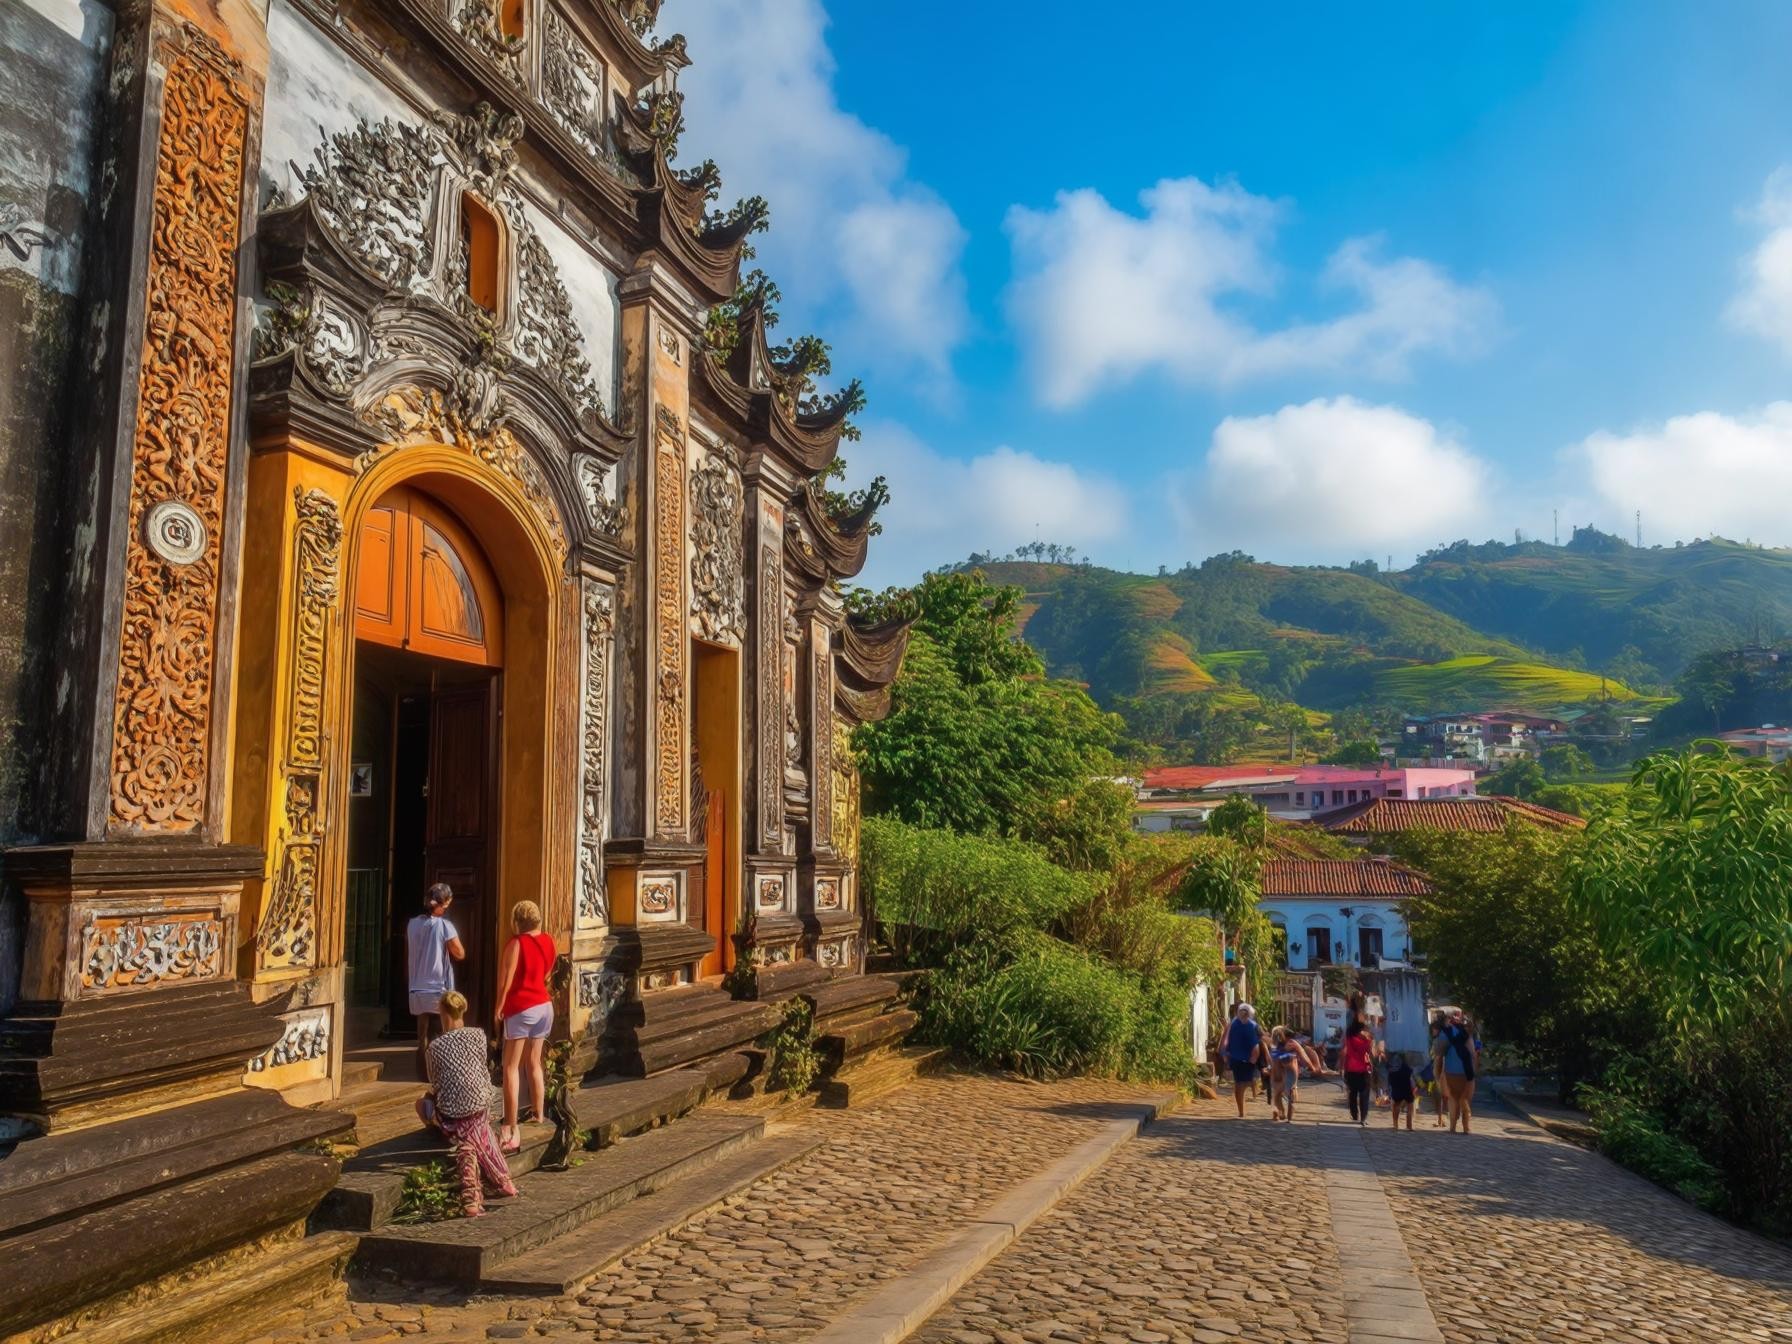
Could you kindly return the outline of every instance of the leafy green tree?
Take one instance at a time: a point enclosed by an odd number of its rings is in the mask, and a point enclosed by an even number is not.
[[[1536,762],[1526,759],[1512,761],[1491,774],[1482,785],[1482,791],[1493,795],[1529,799],[1548,782],[1542,768]]]
[[[1361,740],[1342,743],[1321,759],[1326,764],[1373,767],[1380,764],[1382,759],[1379,747],[1375,741]]]
[[[1212,812],[1207,819],[1207,832],[1211,835],[1229,838],[1249,851],[1260,854],[1266,845],[1268,822],[1266,810],[1247,796],[1235,793]]]
[[[1113,788],[1092,792],[1091,781],[1119,772],[1114,752],[1122,726],[1119,717],[1102,712],[1078,685],[1045,677],[1039,658],[1017,635],[1019,589],[991,586],[979,572],[928,576],[909,601],[917,620],[902,671],[892,689],[892,712],[883,721],[862,727],[855,736],[868,811],[892,815],[914,825],[1041,841],[1076,867],[1099,863],[1098,850],[1131,824]]]
[[[1595,768],[1594,763],[1587,753],[1572,744],[1557,744],[1543,749],[1538,762],[1544,774],[1551,782],[1591,774]]]
[[[1406,918],[1431,974],[1453,991],[1479,1020],[1487,1036],[1511,1042],[1560,1074],[1564,1095],[1578,1081],[1593,1076],[1615,1045],[1641,1040],[1648,1029],[1621,955],[1597,938],[1593,920],[1574,902],[1566,868],[1581,846],[1581,834],[1513,824],[1500,834],[1418,833],[1395,842],[1399,856],[1427,873],[1436,890],[1410,899]]]

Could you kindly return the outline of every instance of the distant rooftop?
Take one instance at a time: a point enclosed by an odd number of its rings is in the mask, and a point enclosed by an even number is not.
[[[1435,888],[1421,873],[1386,858],[1364,858],[1351,860],[1279,858],[1264,862],[1260,885],[1262,899],[1317,898],[1399,899],[1429,893]]]
[[[1313,823],[1332,833],[1344,835],[1378,835],[1427,830],[1484,833],[1500,833],[1510,819],[1550,829],[1582,829],[1586,823],[1582,818],[1515,798],[1496,796],[1472,796],[1447,798],[1382,798],[1325,811],[1314,816]]]

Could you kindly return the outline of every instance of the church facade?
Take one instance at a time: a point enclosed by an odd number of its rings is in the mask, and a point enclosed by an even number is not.
[[[335,1173],[315,1144],[356,1046],[409,1028],[402,930],[431,884],[450,885],[476,1021],[490,1017],[512,904],[534,900],[567,962],[556,1010],[581,1070],[645,1073],[731,1044],[720,1008],[684,1034],[657,1004],[769,999],[864,970],[851,729],[885,711],[907,631],[850,616],[840,592],[865,561],[872,513],[825,488],[858,391],[818,392],[803,354],[770,343],[764,291],[741,287],[741,258],[764,203],[721,209],[715,165],[677,166],[683,39],[654,39],[655,0],[146,0],[25,0],[0,59],[48,84],[63,69],[57,126],[15,120],[15,137],[59,135],[53,164],[1,185],[23,201],[20,329],[44,412],[0,406],[0,456],[42,506],[8,514],[8,547],[29,558],[0,574],[8,762],[0,987],[1,1200],[34,1173],[43,1193],[12,1250],[48,1268],[67,1228],[127,1221],[185,1183],[168,1240],[125,1272],[142,1280],[302,1221]],[[6,1325],[130,1287],[102,1254],[94,1267],[53,1268]],[[160,1155],[161,1185],[92,1191],[63,1177]]]

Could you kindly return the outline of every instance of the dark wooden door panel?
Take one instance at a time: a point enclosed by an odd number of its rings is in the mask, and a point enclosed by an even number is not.
[[[432,699],[426,863],[427,883],[447,882],[456,893],[450,915],[468,955],[456,974],[457,985],[471,1002],[472,1021],[483,1023],[488,1019],[495,962],[490,934],[495,924],[495,892],[491,891],[495,741],[495,677],[478,683],[438,689]]]

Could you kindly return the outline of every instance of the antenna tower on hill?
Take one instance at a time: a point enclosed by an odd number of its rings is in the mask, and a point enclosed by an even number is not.
[[[1560,543],[1559,536],[1559,509],[1552,509],[1552,524],[1553,544],[1559,547]]]
[[[1640,515],[1640,509],[1638,509],[1635,516],[1636,534],[1636,545],[1639,550],[1642,546],[1642,537]]]

